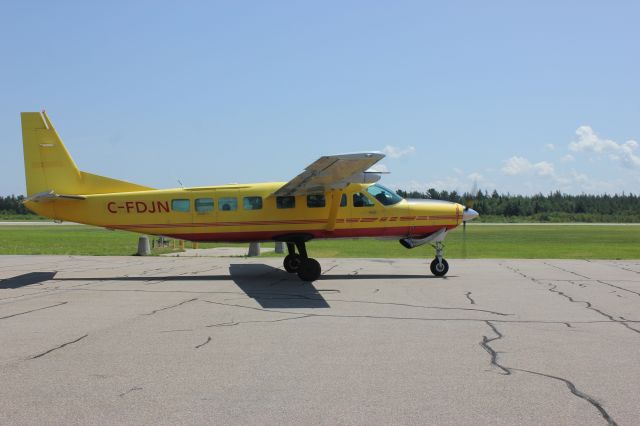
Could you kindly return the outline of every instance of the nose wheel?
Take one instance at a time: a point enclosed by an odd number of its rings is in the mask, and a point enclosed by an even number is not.
[[[436,241],[433,245],[436,251],[436,255],[430,265],[430,269],[433,274],[438,277],[442,277],[446,275],[449,269],[448,262],[444,259],[443,255],[444,249],[444,244],[440,241]]]
[[[297,241],[295,242],[287,242],[288,255],[284,258],[283,265],[286,271],[290,273],[297,273],[298,277],[303,281],[311,282],[317,280],[321,275],[321,266],[317,260],[308,257],[306,249],[306,243],[303,241]],[[297,247],[298,253],[295,252]]]
[[[445,276],[449,270],[449,266],[447,261],[443,258],[439,259],[438,258],[434,258],[430,265],[430,269],[433,274],[434,275],[440,277]]]

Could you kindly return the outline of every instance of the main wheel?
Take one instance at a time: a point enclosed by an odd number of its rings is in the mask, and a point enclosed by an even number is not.
[[[298,275],[301,280],[309,282],[317,280],[321,274],[321,267],[317,260],[310,258],[302,260],[298,270]]]
[[[449,267],[448,262],[443,258],[440,263],[436,257],[431,263],[430,265],[430,269],[432,273],[436,276],[441,277],[446,275],[449,269]]]
[[[283,265],[286,271],[290,273],[294,273],[297,272],[302,262],[302,257],[298,254],[289,254],[284,258]]]

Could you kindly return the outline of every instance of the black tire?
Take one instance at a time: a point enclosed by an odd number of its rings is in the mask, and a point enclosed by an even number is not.
[[[321,275],[321,267],[318,261],[311,258],[303,259],[298,270],[298,274],[299,278],[303,281],[311,282],[317,280]]]
[[[449,267],[448,262],[444,259],[443,258],[440,264],[440,261],[439,263],[437,258],[436,258],[431,262],[430,267],[430,269],[432,273],[436,276],[441,277],[446,275],[449,269]]]
[[[298,272],[300,266],[302,262],[301,256],[298,254],[289,254],[284,258],[283,265],[286,271],[290,273],[293,273]]]

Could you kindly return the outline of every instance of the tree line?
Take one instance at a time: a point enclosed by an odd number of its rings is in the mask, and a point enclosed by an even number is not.
[[[13,195],[7,196],[0,196],[0,214],[5,215],[36,215],[27,209],[22,203],[25,197],[21,195],[17,196]]]
[[[499,194],[495,189],[492,193],[480,190],[475,193],[459,193],[455,191],[449,192],[444,190],[429,189],[425,192],[397,190],[399,194],[405,198],[445,200],[467,205],[472,203],[472,208],[480,213],[480,221],[505,221],[566,222],[640,222],[640,196],[632,194],[598,195],[583,194],[577,195],[565,194],[557,191],[546,194],[537,194],[529,196],[505,194]]]
[[[493,222],[498,221],[506,222],[515,221],[558,222],[640,222],[640,196],[632,194],[598,195],[591,195],[587,194],[575,195],[564,194],[558,191],[547,194],[538,194],[529,196],[505,194],[499,194],[495,189],[492,193],[480,190],[473,194],[453,191],[439,191],[432,188],[424,192],[397,190],[398,194],[406,198],[444,200],[459,203],[464,205],[468,202],[472,203],[472,208],[480,213],[480,220]],[[22,202],[24,195],[0,196],[0,216],[23,215],[37,217],[34,213],[25,208]]]

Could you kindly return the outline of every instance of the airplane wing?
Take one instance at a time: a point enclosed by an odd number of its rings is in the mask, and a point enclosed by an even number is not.
[[[360,153],[335,155],[321,157],[310,165],[301,173],[276,191],[275,196],[287,196],[321,192],[332,189],[341,189],[352,183],[374,183],[380,179],[380,173],[368,170],[371,166],[384,158],[384,154],[377,152]]]

